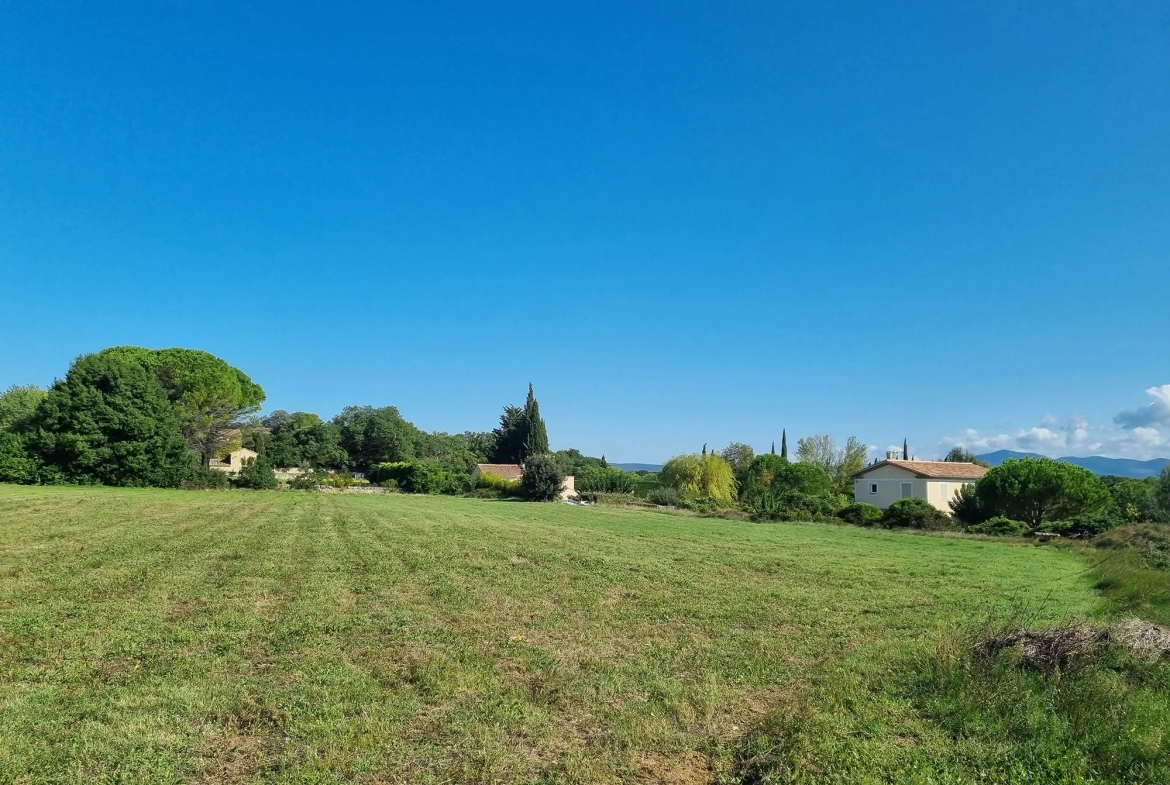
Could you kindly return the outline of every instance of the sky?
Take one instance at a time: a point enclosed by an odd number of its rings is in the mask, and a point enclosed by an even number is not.
[[[266,408],[334,414],[347,404],[394,405],[421,429],[490,430],[504,403],[521,403],[532,381],[555,447],[645,463],[738,440],[763,451],[782,434],[856,436],[880,452],[907,439],[918,458],[938,457],[952,445],[1145,458],[1170,455],[1170,6],[1163,2],[531,2],[459,3],[45,2],[0,3],[0,384],[52,384],[76,356],[118,344],[203,348],[242,368],[268,392]]]

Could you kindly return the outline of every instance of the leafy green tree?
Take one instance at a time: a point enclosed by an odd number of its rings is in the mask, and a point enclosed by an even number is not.
[[[1157,488],[1155,492],[1155,499],[1156,505],[1162,520],[1166,521],[1170,521],[1170,464],[1162,469]]]
[[[719,454],[732,468],[737,483],[741,488],[746,478],[747,472],[755,456],[752,447],[743,443],[733,442]]]
[[[467,440],[463,434],[454,435],[438,432],[422,433],[419,438],[417,449],[417,458],[439,464],[449,475],[469,475],[474,468],[475,464],[483,461],[470,451]]]
[[[977,493],[975,484],[966,482],[949,502],[953,517],[967,526],[977,525],[989,519],[992,515],[984,507]]]
[[[346,455],[341,447],[339,429],[330,423],[325,423],[317,414],[302,412],[291,414],[285,412],[281,418],[264,418],[274,423],[269,434],[258,434],[254,439],[255,447],[260,454],[266,456],[276,468],[298,467],[317,470],[340,469],[345,467]]]
[[[521,493],[524,498],[530,501],[553,501],[558,500],[563,489],[565,476],[555,460],[551,455],[539,454],[528,457],[521,483]]]
[[[22,435],[10,432],[0,432],[0,482],[24,484],[31,484],[38,481],[38,462],[30,456]]]
[[[7,431],[17,432],[22,431],[32,418],[37,407],[46,396],[46,392],[33,385],[21,386],[13,385],[0,395],[0,433]]]
[[[122,358],[138,362],[155,375],[173,408],[183,437],[190,448],[200,456],[204,468],[208,467],[211,459],[223,448],[243,418],[256,413],[265,399],[265,392],[245,374],[218,357],[203,351],[180,348],[153,350],[138,347],[122,346],[107,349],[100,353],[105,356]]]
[[[191,469],[191,459],[174,410],[156,376],[135,359],[103,353],[78,357],[64,379],[54,383],[29,425],[29,451],[46,466],[46,470],[67,482],[129,486],[177,486]]]
[[[530,382],[524,413],[524,420],[527,430],[524,442],[523,458],[527,460],[527,456],[549,453],[549,443],[546,425],[540,414],[539,405],[534,396],[533,387]]]
[[[742,499],[751,502],[758,498],[762,493],[776,491],[784,485],[783,476],[790,462],[773,452],[755,457],[750,465],[746,474],[744,483],[740,490]]]
[[[1008,460],[988,472],[976,483],[976,492],[983,507],[991,517],[1000,516],[1023,521],[1037,531],[1045,521],[1066,520],[1102,512],[1113,502],[1106,485],[1093,473],[1075,465],[1046,458],[1021,458]]]
[[[1156,493],[1159,486],[1159,479],[1155,477],[1139,479],[1110,476],[1104,476],[1100,478],[1108,489],[1113,500],[1116,514],[1120,523],[1154,522],[1160,519]]]
[[[492,431],[495,443],[491,458],[491,463],[508,464],[517,464],[522,462],[525,454],[525,444],[528,435],[526,419],[522,408],[506,404],[500,418],[500,425]]]
[[[422,434],[414,425],[403,418],[396,407],[347,406],[333,419],[332,424],[336,430],[339,443],[346,455],[347,467],[366,473],[377,463],[409,461],[416,457],[416,446]]]
[[[266,457],[261,455],[252,460],[242,468],[235,482],[238,487],[249,488],[255,490],[271,490],[279,487],[272,462]]]
[[[960,446],[954,446],[943,459],[945,462],[970,463],[990,469],[990,464],[980,459],[974,454]]]
[[[467,431],[462,434],[468,450],[474,458],[476,463],[488,462],[495,448],[495,435],[491,432],[477,432]]]
[[[687,454],[674,457],[667,461],[660,475],[661,484],[676,489],[685,496],[694,497],[708,497],[721,503],[728,504],[735,500],[736,492],[736,482],[730,465],[718,455],[708,453],[704,455]]]
[[[799,461],[820,468],[832,477],[838,492],[847,494],[852,486],[852,476],[864,468],[867,451],[866,445],[855,437],[849,437],[844,448],[838,449],[832,435],[822,434],[799,439],[797,452]]]

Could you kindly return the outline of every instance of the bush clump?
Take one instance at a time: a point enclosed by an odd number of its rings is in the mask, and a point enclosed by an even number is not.
[[[878,524],[884,528],[907,528],[925,530],[943,530],[955,528],[950,516],[930,504],[927,500],[919,498],[904,498],[893,503],[884,513]]]
[[[521,496],[521,482],[517,480],[510,480],[491,473],[481,473],[477,479],[475,490],[494,492],[499,498],[516,498]],[[486,498],[490,498],[492,493],[482,494]]]
[[[968,531],[972,533],[993,536],[1003,536],[1022,537],[1026,536],[1031,532],[1031,528],[1026,523],[1001,516],[997,516],[978,524],[969,527]]]
[[[258,490],[272,490],[278,488],[278,483],[272,462],[262,455],[253,459],[245,465],[235,479],[236,487]]]
[[[670,507],[679,506],[682,500],[682,495],[677,489],[665,486],[660,486],[648,490],[645,497],[647,502],[660,506],[668,506]]]
[[[615,467],[586,466],[577,471],[575,479],[575,489],[578,491],[606,493],[633,494],[638,478],[634,474]]]
[[[846,522],[858,526],[867,527],[876,525],[883,515],[882,510],[876,506],[865,502],[856,502],[846,506],[837,512],[837,517]]]
[[[565,475],[553,457],[547,454],[532,456],[525,465],[521,488],[522,497],[529,501],[554,501],[559,500],[565,480]]]
[[[213,469],[200,466],[192,469],[189,476],[179,486],[185,490],[221,490],[228,489],[231,485],[231,480],[227,473]]]

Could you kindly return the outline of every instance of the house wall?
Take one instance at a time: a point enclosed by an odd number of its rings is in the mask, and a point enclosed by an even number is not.
[[[884,466],[875,469],[862,478],[855,481],[855,501],[869,503],[884,509],[903,497],[901,493],[901,483],[911,482],[911,497],[925,499],[938,509],[950,513],[949,502],[959,491],[962,486],[974,481],[950,479],[946,480],[918,478],[910,471],[894,466]],[[875,495],[870,493],[870,483],[877,483],[879,492]]]
[[[565,477],[564,483],[562,487],[561,498],[562,502],[566,499],[576,497],[575,484],[575,477],[571,475]]]

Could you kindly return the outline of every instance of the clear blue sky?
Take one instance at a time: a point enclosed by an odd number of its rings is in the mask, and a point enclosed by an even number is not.
[[[1170,7],[1165,2],[817,3],[96,3],[10,2],[0,9],[0,385],[52,382],[76,355],[118,344],[204,348],[243,368],[269,392],[269,407],[332,414],[347,404],[393,404],[423,429],[484,429],[534,381],[553,443],[622,461],[658,461],[674,453],[741,439],[762,450],[781,433],[856,435],[880,450],[907,437],[921,458],[941,453],[950,440],[1068,454],[1170,454],[1170,225]]]

